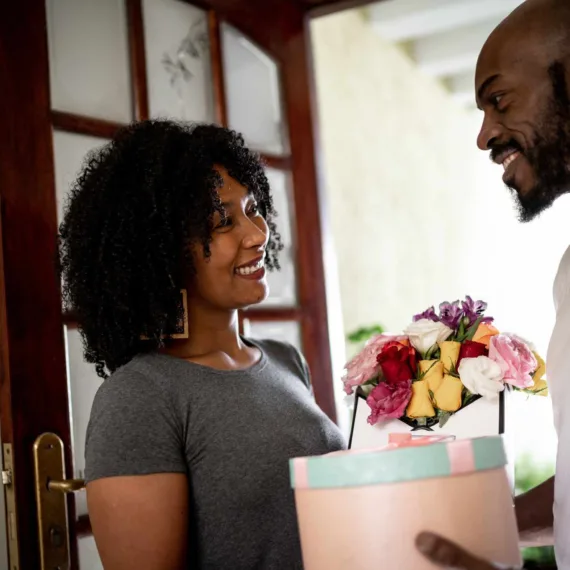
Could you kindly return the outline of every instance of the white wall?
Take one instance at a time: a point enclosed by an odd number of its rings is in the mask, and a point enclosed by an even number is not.
[[[510,196],[501,183],[502,170],[477,149],[475,141],[481,117],[478,111],[468,111],[458,106],[440,84],[420,73],[403,51],[379,38],[370,28],[364,12],[355,10],[315,20],[311,25],[313,41],[326,196],[338,261],[344,332],[378,322],[394,332],[406,327],[413,314],[444,300],[454,300],[468,294],[487,301],[500,329],[514,331],[532,341],[544,355],[554,320],[551,289],[559,259],[570,240],[569,216],[570,199],[564,199],[537,221],[524,226],[516,221]],[[550,462],[555,444],[551,421],[550,401],[536,398],[525,404],[516,423],[522,450],[529,448]],[[528,422],[529,413],[534,414],[535,422]]]
[[[462,295],[467,284],[464,273],[468,261],[457,257],[457,252],[468,240],[462,229],[461,211],[466,193],[473,187],[472,143],[464,134],[470,123],[468,114],[454,104],[440,85],[419,75],[411,61],[396,48],[378,38],[372,31],[360,11],[350,11],[315,20],[312,25],[316,78],[327,195],[338,259],[345,329],[349,331],[360,325],[379,321],[390,329],[399,329],[409,321],[412,312],[444,297]]]

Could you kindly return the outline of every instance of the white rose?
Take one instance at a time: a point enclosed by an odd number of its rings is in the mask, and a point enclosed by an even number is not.
[[[502,369],[496,362],[485,356],[480,356],[476,358],[465,358],[461,360],[458,371],[461,381],[464,385],[471,393],[480,395],[489,400],[496,401],[500,392],[504,391],[503,373]]]
[[[403,333],[409,337],[410,342],[414,348],[424,355],[436,344],[444,341],[451,335],[453,331],[443,323],[439,322],[435,322],[429,319],[420,319],[407,327]]]

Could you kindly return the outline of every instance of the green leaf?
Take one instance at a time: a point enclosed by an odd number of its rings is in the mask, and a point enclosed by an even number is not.
[[[438,362],[437,360],[433,360],[433,363],[427,370],[423,372],[419,372],[419,367],[418,370],[418,374],[417,379],[418,381],[423,380],[423,379],[437,363]]]
[[[461,319],[459,327],[457,333],[457,337],[461,337],[464,335],[465,331],[463,319]]]
[[[472,326],[468,329],[465,340],[472,340],[483,318],[484,317],[479,317]]]
[[[377,376],[375,376],[365,382],[362,383],[362,386],[367,386],[371,385],[376,386],[379,382],[379,377]]]
[[[447,374],[454,377],[459,379],[460,377],[458,372],[457,367],[455,363],[451,362],[449,369],[449,371]]]
[[[453,414],[450,412],[445,412],[441,410],[438,411],[439,427],[443,428]]]
[[[379,325],[374,325],[367,327],[362,327],[358,329],[347,335],[348,341],[352,343],[360,343],[366,341],[373,336],[384,333],[384,328]]]
[[[484,317],[479,317],[469,329],[466,332],[463,327],[463,321],[461,324],[460,328],[456,337],[456,341],[462,343],[467,340],[472,340],[483,318]]]
[[[362,392],[365,398],[367,398],[375,387],[375,385],[369,384],[364,384],[360,386]]]
[[[472,393],[470,391],[465,388],[465,390],[463,396],[462,404],[461,408],[463,408],[473,401],[480,398],[480,396]]]

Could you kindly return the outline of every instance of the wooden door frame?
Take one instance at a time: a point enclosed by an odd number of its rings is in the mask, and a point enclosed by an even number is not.
[[[38,551],[24,544],[37,544],[37,527],[34,494],[32,446],[36,437],[43,432],[56,432],[66,444],[67,473],[72,474],[72,458],[65,348],[62,325],[60,284],[55,276],[57,220],[54,164],[52,142],[46,17],[44,0],[31,0],[27,2],[10,2],[4,8],[0,26],[0,83],[2,87],[0,155],[0,197],[2,201],[1,223],[5,272],[0,272],[0,420],[3,442],[17,442],[14,452],[14,481],[18,508],[16,526],[20,542],[20,569],[39,568]],[[328,332],[325,270],[322,258],[322,197],[317,194],[315,119],[313,79],[307,33],[301,32],[307,24],[307,6],[284,0],[204,0],[191,2],[217,11],[220,17],[234,25],[273,55],[280,62],[292,153],[296,157],[290,165],[297,196],[295,214],[304,226],[315,229],[303,236],[298,251],[300,289],[304,323],[304,345],[312,348],[307,355],[310,364],[317,363],[320,374],[313,379],[316,398],[328,415],[335,419],[335,404],[329,343],[319,330]],[[144,46],[140,43],[131,53],[131,68],[137,83],[146,71],[136,60]],[[148,102],[141,90],[135,90],[136,117],[148,115]],[[140,9],[140,0],[127,0],[128,10]],[[72,549],[72,564],[77,567],[77,553]],[[45,414],[45,410],[60,409],[59,414]],[[136,37],[140,29],[128,30]],[[320,337],[326,341],[314,343]]]
[[[301,0],[304,9],[310,17],[316,17],[329,15],[333,13],[350,9],[359,8],[382,0]]]

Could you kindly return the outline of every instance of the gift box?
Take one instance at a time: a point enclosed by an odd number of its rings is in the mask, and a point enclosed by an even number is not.
[[[428,530],[442,535],[462,545],[477,556],[511,567],[518,567],[521,563],[516,522],[505,469],[506,459],[501,438],[496,436],[471,440],[447,441],[452,438],[405,438],[403,443],[394,441],[384,449],[336,452],[321,456],[298,458],[290,461],[291,484],[294,491],[304,565],[305,570],[344,570],[348,569],[375,570],[380,567],[388,569],[430,570],[434,566],[415,548],[415,539],[420,532]],[[393,433],[393,440],[401,440]]]
[[[494,402],[484,398],[476,399],[450,416],[442,427],[437,424],[430,427],[415,427],[413,422],[405,418],[387,420],[371,425],[367,422],[371,411],[366,402],[363,391],[360,387],[356,392],[349,442],[349,449],[360,450],[382,448],[389,444],[389,434],[401,434],[449,436],[457,440],[470,439],[498,435],[502,436],[508,461],[507,470],[512,487],[514,487],[514,466],[515,452],[513,439],[510,435],[509,428],[509,409],[512,403],[511,392],[507,389],[500,394],[498,401]]]

